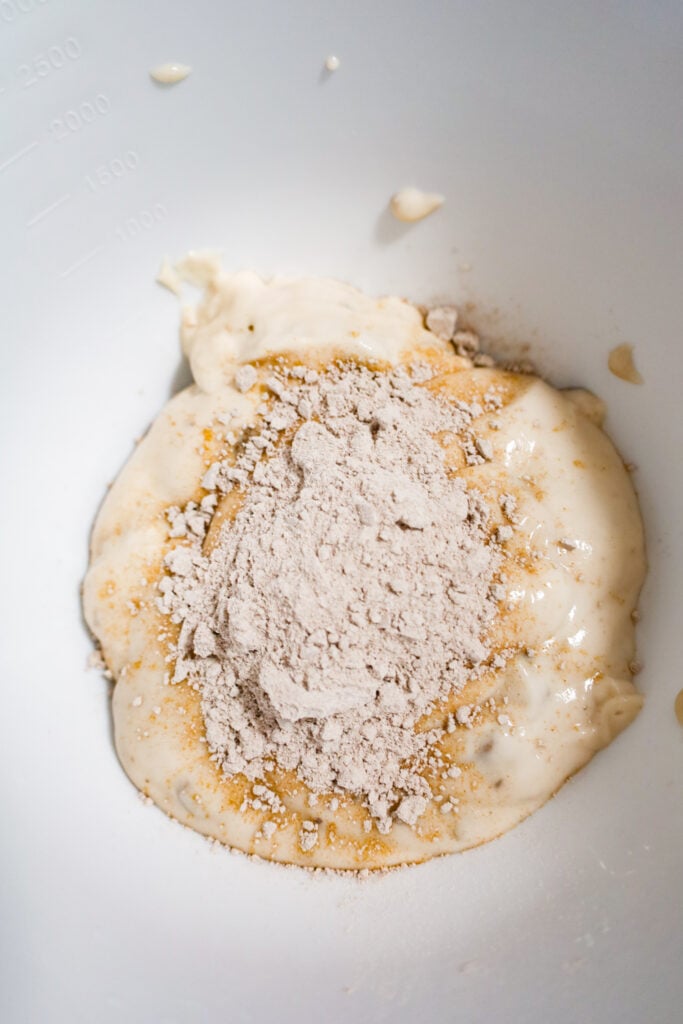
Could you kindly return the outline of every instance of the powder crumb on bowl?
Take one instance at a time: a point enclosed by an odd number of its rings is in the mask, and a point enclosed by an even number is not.
[[[86,660],[86,668],[89,670],[95,670],[102,671],[105,667],[105,663],[100,650],[98,649],[94,649],[89,654]]]
[[[86,662],[86,669],[99,671],[105,678],[110,681],[114,678],[112,673],[108,667],[99,648],[95,648],[89,655]]]
[[[429,309],[425,318],[425,324],[428,330],[444,341],[450,342],[453,338],[455,333],[458,319],[458,309],[452,305],[447,306],[440,306]]]
[[[173,62],[166,62],[151,69],[150,75],[153,80],[160,84],[168,85],[178,83],[188,77],[192,70],[189,65]]]
[[[305,820],[299,833],[299,843],[300,847],[303,852],[308,852],[314,849],[318,842],[318,825],[310,820]]]
[[[620,379],[633,384],[642,384],[643,380],[642,376],[637,369],[634,362],[633,351],[633,346],[626,343],[614,347],[610,352],[608,358],[608,367],[612,374]]]
[[[390,210],[394,217],[400,221],[410,223],[424,219],[444,204],[445,197],[438,193],[425,192],[415,187],[405,187],[394,194],[390,201]]]
[[[238,368],[235,374],[235,386],[240,393],[245,393],[249,391],[257,381],[258,375],[256,369],[250,364],[244,364]]]
[[[459,330],[454,333],[451,340],[457,354],[467,358],[473,359],[479,352],[480,344],[480,338],[474,331],[468,330]]]
[[[424,797],[417,795],[412,795],[403,798],[396,811],[396,817],[401,821],[410,826],[415,825],[417,821],[427,808],[427,802]]]

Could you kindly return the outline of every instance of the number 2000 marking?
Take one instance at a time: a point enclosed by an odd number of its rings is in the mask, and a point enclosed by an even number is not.
[[[92,101],[82,101],[78,106],[66,111],[62,116],[52,120],[49,127],[49,131],[55,139],[62,139],[73,133],[81,130],[99,117],[108,114],[111,108],[110,99],[100,92]]]

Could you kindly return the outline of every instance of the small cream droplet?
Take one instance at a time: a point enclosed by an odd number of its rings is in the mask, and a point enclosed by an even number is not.
[[[177,295],[181,295],[181,280],[180,276],[175,269],[165,257],[156,277],[156,281]]]
[[[168,62],[157,66],[150,71],[151,77],[156,81],[162,84],[174,84],[184,80],[192,71],[191,66],[172,62]]]
[[[405,222],[413,222],[423,219],[432,213],[444,203],[446,197],[437,193],[426,193],[414,187],[406,187],[394,194],[390,201],[390,208],[393,215],[399,220]]]
[[[643,378],[636,368],[633,357],[633,346],[629,344],[621,344],[611,350],[608,357],[608,368],[614,375],[623,380],[635,384],[643,384]]]
[[[674,708],[677,720],[682,727],[683,725],[683,689],[680,690],[675,699]]]
[[[326,59],[324,63],[325,69],[329,72],[334,72],[339,69],[341,63],[339,58],[335,55],[329,55]]]

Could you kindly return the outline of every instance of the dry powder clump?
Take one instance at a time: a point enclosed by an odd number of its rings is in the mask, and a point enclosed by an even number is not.
[[[194,507],[187,542],[166,556],[167,575],[160,581],[160,607],[181,625],[173,682],[188,681],[200,690],[209,749],[226,774],[242,773],[252,780],[262,778],[274,762],[295,772],[312,791],[359,795],[383,833],[395,819],[414,825],[431,793],[422,773],[441,730],[415,731],[418,721],[436,702],[461,689],[489,657],[485,636],[496,611],[494,578],[502,555],[489,540],[484,502],[446,469],[443,449],[434,436],[467,437],[473,411],[419,386],[431,375],[423,366],[378,373],[354,364],[339,364],[320,375],[313,370],[280,368],[267,382],[274,399],[262,407],[259,426],[248,436],[235,463],[216,463],[209,474],[217,492],[244,490],[243,503],[233,521],[224,525],[211,554],[204,555]]]

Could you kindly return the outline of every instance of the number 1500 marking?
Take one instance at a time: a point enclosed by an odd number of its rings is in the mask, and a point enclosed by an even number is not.
[[[85,181],[90,190],[94,192],[109,185],[113,182],[135,171],[139,164],[139,154],[133,150],[129,150],[120,157],[114,158],[98,166],[91,175],[85,175]]]

